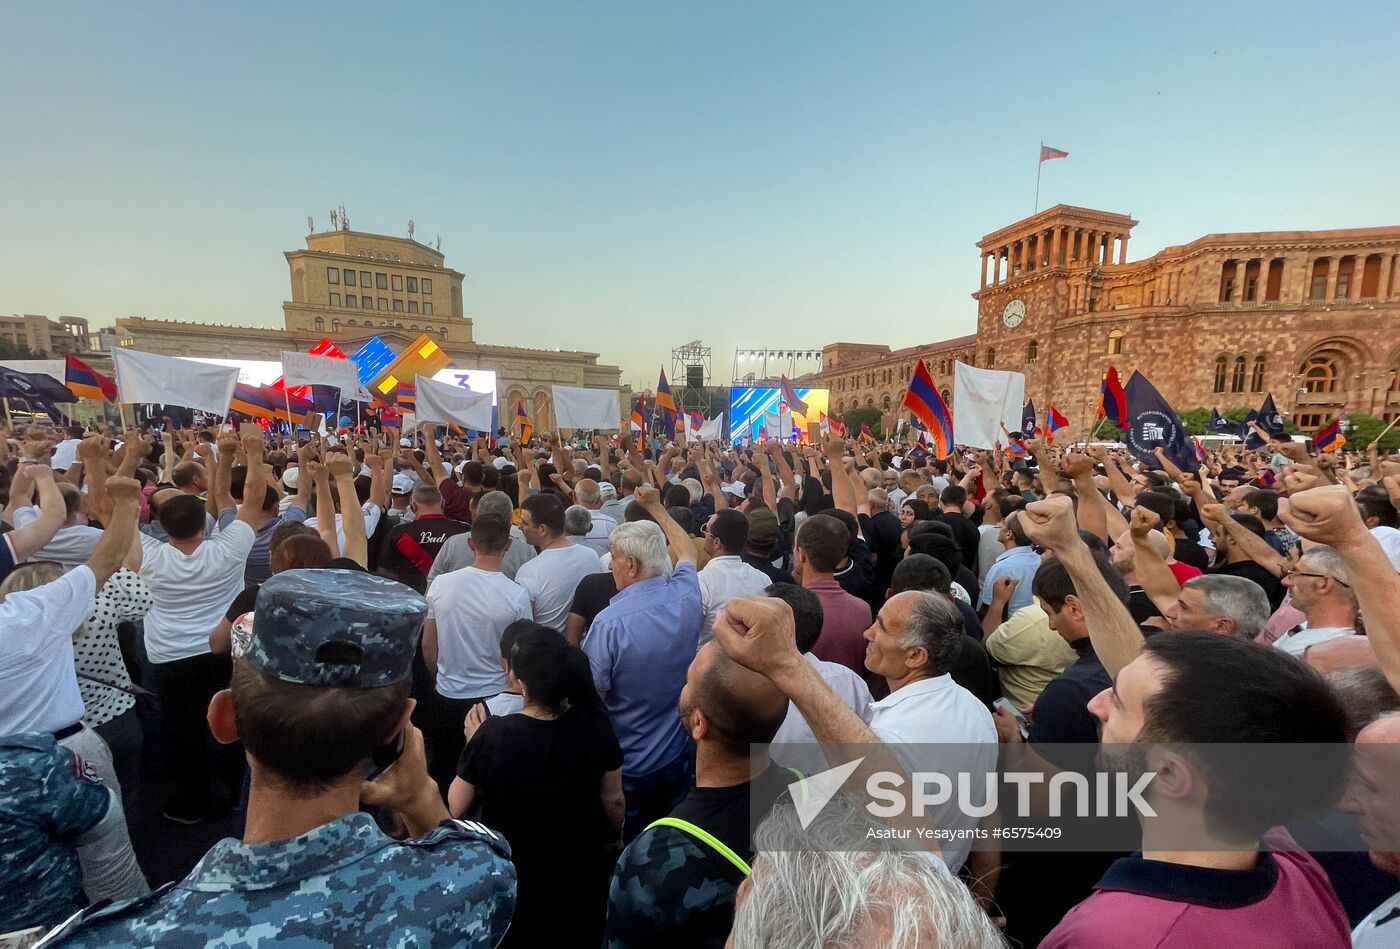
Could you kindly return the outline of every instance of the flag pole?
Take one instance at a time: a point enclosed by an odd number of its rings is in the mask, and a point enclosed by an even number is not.
[[[1038,152],[1036,184],[1035,195],[1035,201],[1033,210],[1033,214],[1038,213],[1038,198],[1041,174],[1043,163],[1042,159],[1044,144],[1042,139]]]
[[[1368,446],[1368,450],[1371,448],[1377,448],[1381,439],[1393,429],[1400,421],[1400,415],[1397,415],[1387,426]]]
[[[13,422],[10,405],[8,397],[4,397],[3,402],[8,427],[13,431]]]

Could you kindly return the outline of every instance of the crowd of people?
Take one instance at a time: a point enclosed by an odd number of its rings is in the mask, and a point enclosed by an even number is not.
[[[1024,443],[934,457],[923,445],[834,438],[736,446],[626,437],[468,440],[437,428],[276,434],[250,424],[182,429],[15,428],[0,439],[0,779],[0,945],[320,945],[700,947],[1400,947],[1400,770],[1383,755],[1316,761],[1308,781],[1267,759],[1243,782],[1202,748],[1290,744],[1375,751],[1400,738],[1400,463],[1372,451],[1339,457],[1288,444],[1211,451],[1196,473],[1108,445]],[[811,777],[828,769],[991,773],[1013,745],[1050,770],[1156,772],[1149,800],[1167,823],[1144,823],[1137,848],[1067,853],[999,846],[976,835],[1001,815],[975,817],[952,796],[920,818],[947,834],[924,848],[871,847],[883,826],[857,793],[837,793],[816,823],[803,811]],[[236,815],[242,833],[219,841],[177,881],[151,888],[132,845],[122,797],[148,792],[153,761],[165,768],[161,813],[173,830]]]

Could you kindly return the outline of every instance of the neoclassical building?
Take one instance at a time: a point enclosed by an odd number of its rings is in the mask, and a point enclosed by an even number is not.
[[[1027,394],[1040,409],[1052,402],[1078,429],[1092,421],[1102,374],[1112,364],[1125,376],[1139,368],[1176,407],[1256,407],[1268,390],[1304,432],[1318,428],[1339,411],[1362,412],[1390,419],[1400,413],[1400,390],[1395,381],[1400,354],[1400,226],[1330,230],[1210,234],[1135,262],[1127,259],[1128,239],[1137,221],[1123,214],[1059,205],[986,235],[977,245],[982,259],[975,335],[892,352],[882,345],[836,343],[825,347],[821,374],[838,414],[855,405],[874,405],[895,415],[915,359],[923,358],[946,397],[951,396],[953,361],[1025,372]]]
[[[292,298],[282,304],[284,329],[127,317],[116,320],[115,344],[165,355],[278,360],[283,350],[306,351],[325,337],[349,354],[376,336],[398,352],[425,333],[451,357],[454,368],[495,371],[497,378],[497,398],[503,423],[520,400],[538,431],[555,427],[551,384],[619,390],[619,417],[624,416],[630,393],[620,388],[620,368],[599,363],[597,353],[486,344],[475,341],[472,319],[464,315],[463,273],[446,266],[443,253],[414,240],[341,229],[308,235],[305,249],[286,251]]]

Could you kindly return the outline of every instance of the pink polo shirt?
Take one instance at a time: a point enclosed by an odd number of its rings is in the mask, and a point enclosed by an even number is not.
[[[1144,859],[1139,855],[1114,861],[1088,898],[1072,909],[1041,944],[1041,949],[1196,949],[1218,946],[1234,949],[1349,949],[1351,943],[1347,917],[1322,868],[1280,828],[1265,835],[1266,848],[1255,868],[1239,871],[1194,867]]]
[[[810,653],[819,659],[840,664],[863,676],[868,674],[864,665],[866,646],[863,633],[872,625],[872,613],[868,603],[846,592],[836,580],[812,582],[805,587],[817,596],[823,609],[822,632]]]

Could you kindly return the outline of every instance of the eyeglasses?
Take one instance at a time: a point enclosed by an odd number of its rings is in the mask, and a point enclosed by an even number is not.
[[[1350,584],[1330,575],[1324,574],[1305,572],[1295,568],[1284,570],[1280,579],[1287,579],[1295,577],[1308,577],[1320,579],[1329,579],[1342,586],[1350,588]]]

